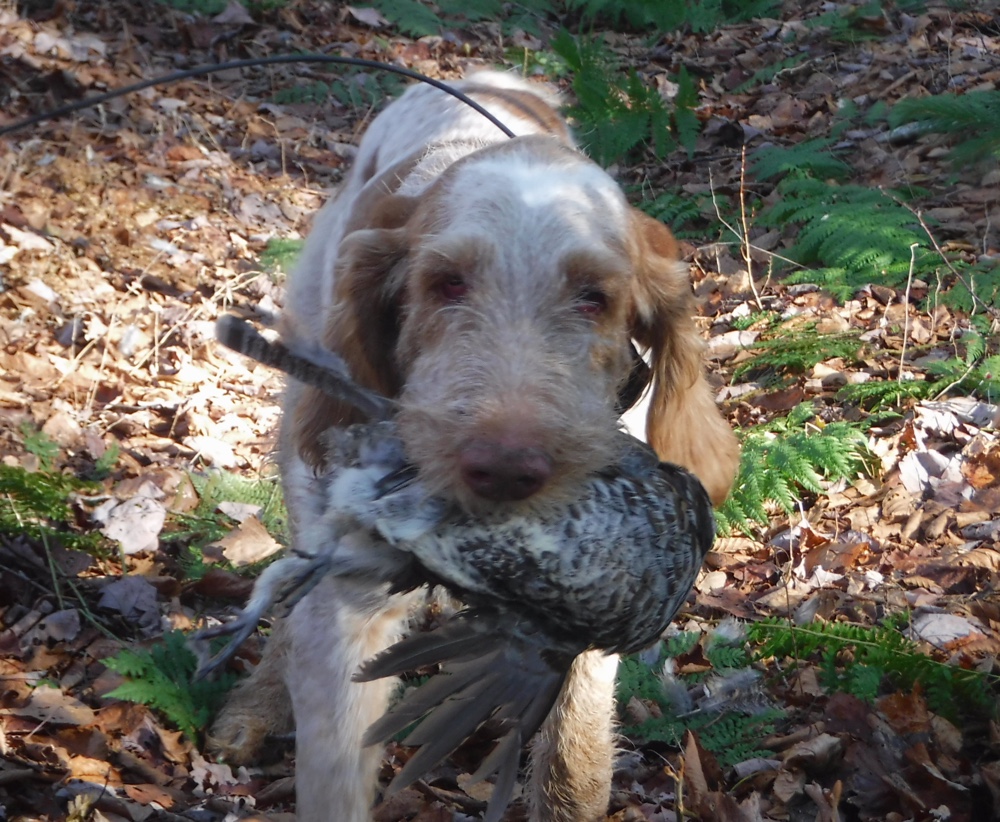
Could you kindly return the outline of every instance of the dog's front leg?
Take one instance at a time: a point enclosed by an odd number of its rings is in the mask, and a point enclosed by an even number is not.
[[[286,679],[296,721],[296,815],[298,822],[368,822],[370,815],[377,770],[383,751],[377,746],[362,748],[362,738],[369,725],[384,713],[394,683],[393,679],[358,684],[351,679],[362,663],[395,641],[407,612],[407,597],[386,597],[383,586],[376,588],[327,577],[299,603],[288,618],[292,646]]]
[[[557,702],[533,744],[528,789],[531,822],[594,822],[605,820],[609,800],[615,752],[614,737],[615,686],[618,657],[597,651],[589,651],[577,657]]]

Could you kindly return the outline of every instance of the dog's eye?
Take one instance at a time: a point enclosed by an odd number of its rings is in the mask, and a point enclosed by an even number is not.
[[[580,293],[576,305],[576,309],[579,313],[590,316],[599,316],[607,309],[608,303],[607,295],[600,291],[595,289],[588,289]]]
[[[440,295],[446,302],[453,303],[461,302],[465,297],[468,291],[468,285],[463,277],[457,274],[453,274],[442,278],[437,285],[437,290]]]

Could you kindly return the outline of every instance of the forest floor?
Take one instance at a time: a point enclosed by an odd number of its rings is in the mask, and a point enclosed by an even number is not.
[[[0,819],[220,819],[259,813],[275,820],[294,811],[294,759],[289,745],[277,762],[252,770],[210,761],[166,712],[105,696],[125,680],[102,662],[127,647],[154,647],[166,629],[190,630],[236,610],[253,584],[245,569],[279,550],[282,532],[272,457],[282,379],[215,343],[215,318],[233,308],[251,316],[280,311],[287,244],[307,233],[311,216],[334,190],[374,109],[370,102],[403,86],[367,71],[335,72],[299,65],[236,71],[160,86],[0,138],[0,465],[7,470],[0,498]],[[1000,21],[995,10],[860,11],[847,38],[811,23],[838,6],[817,1],[787,5],[784,17],[648,39],[608,32],[608,43],[653,87],[667,88],[682,65],[695,80],[702,130],[693,149],[612,168],[643,199],[678,191],[701,208],[684,238],[721,405],[740,429],[782,417],[802,402],[813,403],[817,423],[865,420],[867,411],[836,396],[845,383],[923,377],[928,364],[961,351],[970,317],[928,297],[941,283],[912,281],[908,291],[874,282],[843,302],[810,285],[789,286],[770,272],[790,235],[756,227],[746,202],[766,203],[773,187],[746,179],[746,158],[762,146],[828,135],[846,100],[860,107],[943,91],[996,88],[1000,79]],[[913,403],[865,430],[872,459],[864,475],[808,496],[793,516],[775,509],[770,524],[718,540],[677,627],[695,635],[673,667],[695,705],[705,696],[716,626],[777,616],[869,627],[902,613],[901,634],[936,662],[992,677],[1000,645],[1000,409],[996,399],[949,394]],[[740,721],[757,729],[753,754],[738,761],[703,743],[719,722],[671,742],[625,733],[609,820],[981,820],[1000,817],[1000,723],[962,703],[932,711],[926,685],[900,687],[878,666],[870,700],[828,678],[866,675],[854,651],[757,661],[741,684],[708,684],[749,705]],[[531,35],[481,23],[418,39],[401,36],[368,10],[308,0],[248,12],[234,1],[218,18],[186,14],[156,2],[0,3],[0,125],[107,89],[211,61],[299,51],[334,53],[399,63],[444,80],[538,52],[559,21],[547,20]],[[942,254],[985,260],[1000,257],[1000,172],[995,161],[953,167],[946,147],[933,138],[886,141],[878,128],[856,127],[838,136],[854,185],[922,190],[919,207]],[[865,348],[839,349],[774,387],[749,378],[745,367],[761,331],[743,321],[764,307],[782,318],[784,333],[834,339],[854,332]],[[468,756],[376,808],[378,822],[478,819],[490,786],[467,786]],[[12,527],[18,468],[38,477],[54,531]],[[625,694],[624,726],[657,718],[663,708],[647,694]],[[748,245],[720,241],[717,214],[735,214]],[[235,669],[254,664],[264,638],[255,637],[241,650]],[[381,775],[390,777],[408,753],[393,744]],[[746,83],[793,52],[796,58],[765,81]]]

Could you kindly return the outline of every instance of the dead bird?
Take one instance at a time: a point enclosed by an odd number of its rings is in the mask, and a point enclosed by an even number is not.
[[[475,776],[478,780],[499,773],[486,820],[498,820],[509,802],[517,775],[520,749],[536,732],[551,709],[577,655],[591,649],[627,654],[654,643],[685,601],[715,533],[709,497],[694,475],[679,467],[659,461],[650,448],[623,432],[617,462],[583,481],[574,499],[541,511],[467,514],[454,503],[427,494],[396,435],[392,402],[357,387],[335,355],[267,342],[243,322],[222,318],[218,337],[227,345],[341,398],[359,397],[358,404],[375,422],[327,431],[324,440],[330,468],[317,475],[326,505],[299,540],[300,549],[271,565],[259,578],[248,606],[236,621],[201,633],[201,638],[236,633],[228,649],[201,668],[204,673],[219,665],[246,638],[273,601],[294,604],[322,575],[363,576],[388,583],[394,591],[409,590],[426,584],[444,586],[468,607],[436,630],[407,637],[363,665],[355,679],[371,680],[441,664],[440,673],[408,695],[367,730],[366,745],[380,743],[422,718],[403,744],[421,746],[389,785],[390,794],[420,778],[488,720],[500,726],[502,736]]]

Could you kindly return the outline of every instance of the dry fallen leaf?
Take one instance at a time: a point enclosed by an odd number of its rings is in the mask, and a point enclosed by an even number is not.
[[[280,551],[283,547],[268,532],[256,517],[250,516],[245,519],[227,535],[213,545],[220,546],[226,559],[238,567],[258,562]]]

